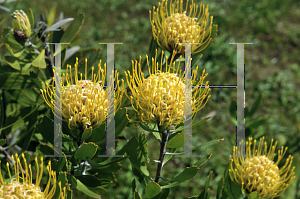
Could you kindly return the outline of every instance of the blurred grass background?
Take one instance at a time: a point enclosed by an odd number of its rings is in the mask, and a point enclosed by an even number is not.
[[[300,167],[299,161],[300,137],[300,71],[299,67],[300,61],[299,55],[300,41],[300,1],[292,0],[257,0],[253,1],[243,0],[239,1],[229,0],[222,1],[216,0],[205,0],[201,2],[209,5],[209,13],[214,16],[214,24],[218,24],[218,35],[210,47],[203,51],[203,58],[198,62],[199,70],[205,69],[208,74],[207,79],[210,85],[236,85],[236,45],[229,45],[228,42],[253,42],[253,45],[245,45],[245,89],[246,107],[251,108],[256,98],[261,94],[262,100],[258,110],[252,117],[246,120],[246,125],[263,118],[266,122],[262,125],[252,125],[250,135],[256,138],[264,135],[269,144],[272,138],[279,141],[278,146],[285,145],[289,147],[287,154],[294,154],[294,166]],[[29,1],[19,1],[16,8],[25,10],[31,6],[36,19],[41,12],[46,16],[52,7],[56,7],[56,21],[62,11],[65,18],[72,17],[81,12],[85,13],[85,21],[80,33],[82,47],[93,47],[102,48],[101,58],[106,62],[106,46],[97,44],[99,42],[123,42],[123,45],[115,45],[115,68],[120,71],[121,78],[125,78],[123,70],[131,69],[131,61],[140,56],[144,57],[148,52],[152,34],[149,18],[149,11],[153,6],[157,6],[160,1],[154,0],[135,1],[131,0],[118,0],[56,1],[33,0]],[[213,115],[213,118],[199,127],[193,129],[193,146],[224,137],[225,141],[197,150],[192,153],[204,157],[209,153],[213,154],[210,160],[205,163],[202,168],[194,178],[178,187],[171,189],[170,198],[186,198],[193,195],[198,195],[202,190],[209,171],[214,171],[211,183],[212,196],[215,197],[216,188],[228,162],[228,157],[232,152],[232,147],[235,143],[236,128],[230,117],[229,107],[232,102],[236,100],[236,88],[213,88],[211,92],[212,96],[207,104],[197,115],[197,120],[205,116]],[[108,193],[102,193],[103,198],[133,198],[131,194],[131,184],[133,177],[129,161],[122,161],[123,168],[116,176],[119,183],[114,187],[108,188]],[[185,167],[197,162],[197,158],[174,158],[164,166],[162,175],[167,178],[173,176],[182,171]],[[146,133],[149,142],[148,149],[151,159],[157,159],[159,144],[151,134]],[[298,177],[292,185],[281,198],[293,199],[300,198]],[[131,125],[121,134],[128,139],[132,136],[137,135],[142,130]],[[157,164],[149,164],[148,167],[153,178],[156,170]],[[82,193],[75,191],[73,198],[87,198]],[[10,19],[1,24],[1,29],[11,25]],[[0,54],[7,50],[2,46]],[[120,146],[124,145],[126,141],[120,141]],[[142,194],[142,188],[138,186],[138,191]],[[245,136],[250,136],[248,131]]]

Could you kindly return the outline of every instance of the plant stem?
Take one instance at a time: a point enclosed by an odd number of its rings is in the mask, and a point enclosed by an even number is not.
[[[160,152],[159,162],[158,164],[155,180],[155,181],[157,184],[160,178],[161,172],[163,166],[163,162],[166,151],[166,146],[168,139],[170,131],[169,129],[162,129],[159,125],[158,127],[160,132],[162,136]]]

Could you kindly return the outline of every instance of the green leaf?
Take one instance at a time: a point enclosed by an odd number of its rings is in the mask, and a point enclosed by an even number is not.
[[[79,33],[81,27],[84,21],[84,16],[82,13],[78,15],[75,18],[64,33],[60,41],[60,43],[71,43],[77,33]],[[64,50],[67,46],[68,45],[62,45],[62,49],[60,50]]]
[[[229,172],[230,164],[229,162],[224,172],[224,190],[223,190],[221,199],[239,199],[242,195],[241,187],[235,184],[231,179],[229,175]]]
[[[148,198],[152,198],[160,194],[162,191],[161,187],[155,182],[153,181],[149,183],[145,189],[145,197]]]
[[[217,196],[216,194],[217,199],[221,199],[223,188],[224,190],[224,176],[221,177],[223,178],[221,178],[219,183],[218,185],[217,192]]]
[[[126,126],[128,122],[128,120],[126,116],[126,109],[122,108],[119,110],[118,110],[114,118],[115,120],[116,127],[115,130],[115,137],[119,136],[123,130]]]
[[[193,165],[190,167],[188,167],[182,172],[173,178],[172,181],[178,182],[182,182],[188,180],[192,178],[198,173],[199,169],[197,166]]]
[[[26,13],[29,21],[30,23],[31,28],[32,30],[35,26],[34,22],[34,18],[33,13],[31,8],[28,8]]]
[[[43,49],[37,57],[32,61],[32,65],[35,67],[41,68],[44,69],[46,68],[45,55],[45,49]]]
[[[80,147],[75,153],[74,158],[78,160],[86,160],[90,159],[96,154],[97,148],[98,146],[95,144],[91,142],[87,143],[85,143],[82,145]]]
[[[142,199],[142,198],[137,190],[135,190],[134,193],[134,199]]]
[[[214,40],[217,35],[218,29],[218,25],[215,25],[215,23],[212,27],[211,34],[211,38]]]
[[[134,199],[142,199],[139,193],[136,189],[136,182],[135,177],[132,182],[132,190]]]
[[[4,104],[4,100],[2,96],[2,93],[0,96],[0,129],[3,127],[4,123],[4,111],[5,113]],[[1,129],[0,131],[0,136],[1,134]],[[1,79],[0,81],[1,83]]]
[[[247,124],[247,128],[251,128],[249,129],[253,128],[256,128],[260,126],[261,125],[265,124],[266,120],[264,119],[259,119],[253,122],[254,123],[249,124],[249,127]]]
[[[157,42],[154,38],[153,35],[149,46],[149,53],[148,53],[150,60],[155,56],[156,49],[160,48],[159,47],[158,43]],[[142,70],[142,72],[145,68],[147,64],[146,58],[143,63],[141,68]]]
[[[253,192],[249,194],[246,198],[247,199],[260,199],[260,197],[258,193],[257,192]]]
[[[200,53],[198,54],[199,53],[195,54],[196,53],[192,54],[192,67],[196,68],[194,67],[196,67],[198,62],[199,62],[203,55],[203,54]]]
[[[150,160],[148,157],[147,148],[148,144],[147,141],[146,136],[142,131],[139,137],[139,142],[140,148],[142,152],[143,155],[149,164]]]
[[[81,141],[84,141],[88,139],[92,134],[92,129],[93,131],[92,126],[91,128],[85,129],[85,130],[82,135]]]
[[[27,75],[23,75],[19,73],[13,73],[9,72],[7,73],[3,72],[5,73],[0,73],[0,89],[5,89],[9,90],[20,89],[36,87],[35,83],[33,82],[31,77]]]
[[[224,141],[224,137],[223,139],[216,140],[209,142],[206,143],[198,146],[192,149],[191,151],[193,151],[197,149],[206,145],[212,144],[222,141]],[[165,154],[176,155],[182,155],[186,153],[187,152],[176,153],[165,152],[167,153]],[[190,151],[186,151],[188,152]]]
[[[170,189],[163,189],[161,195],[160,194],[160,199],[167,199],[170,191]]]
[[[132,137],[126,145],[126,152],[129,157],[130,160],[134,167],[143,173],[144,175],[149,176],[149,172],[147,169],[147,167],[143,160],[143,157],[142,152],[139,146],[139,144],[136,138],[137,137]]]
[[[16,41],[14,36],[13,34],[13,30],[11,29],[5,29],[2,31],[2,35],[3,43],[7,43],[13,50],[14,52],[18,52],[22,50],[24,48],[23,45],[22,45]]]
[[[174,156],[172,155],[168,155],[166,154],[163,161],[163,165],[164,165]],[[169,153],[173,153],[176,152],[177,149],[175,148],[172,149],[171,150],[170,148]]]
[[[167,142],[167,147],[170,148],[179,148],[183,146],[189,141],[191,136],[189,134],[179,133],[178,133]],[[185,138],[189,137],[188,138],[188,139]]]
[[[232,101],[230,105],[229,110],[231,118],[234,118],[232,119],[236,120],[237,112],[237,105],[236,101]]]
[[[167,185],[165,185],[161,187],[162,189],[162,190],[173,187],[177,186],[182,182],[175,182],[171,183]]]
[[[132,170],[133,174],[137,177],[138,180],[145,188],[147,185],[151,180],[149,176],[147,176],[141,172],[141,171],[137,169],[133,166],[132,165]]]
[[[45,32],[55,31],[60,27],[69,22],[74,20],[74,18],[67,18],[62,20],[61,20],[57,22],[50,27],[45,30]],[[52,13],[53,11],[54,10],[51,10],[52,12],[49,14],[53,14]]]
[[[256,99],[253,105],[249,114],[249,118],[250,117],[256,112],[259,107],[261,100],[262,97],[260,93],[259,95]]]
[[[194,164],[195,165],[200,168],[203,164],[211,158],[212,154],[208,154],[204,160],[202,159],[201,159]]]
[[[93,198],[98,198],[102,196],[100,195],[95,193],[89,189],[84,184],[80,182],[81,181],[77,179],[77,186],[76,188],[80,191]]]
[[[95,187],[100,186],[102,185],[101,180],[94,176],[90,175],[78,175],[80,176],[76,175],[78,176],[74,176],[84,184],[89,187]]]
[[[46,142],[51,142],[49,143],[54,144],[54,121],[52,119],[45,115],[41,120],[41,121],[38,125],[38,129],[39,131],[42,135]]]
[[[212,171],[210,171],[206,181],[205,187],[201,194],[199,195],[198,199],[209,199],[211,194],[210,190],[208,188],[211,178],[212,174]]]
[[[26,62],[16,57],[12,56],[5,56],[5,60],[7,64],[11,66],[13,68],[17,70],[28,70],[30,67],[31,66],[31,62]]]
[[[0,146],[2,146],[6,143],[6,139],[0,139]]]
[[[5,43],[6,47],[11,54],[15,57],[17,57],[21,56],[25,49],[26,48],[22,48],[19,52],[14,53],[13,50],[9,45],[10,44]]]

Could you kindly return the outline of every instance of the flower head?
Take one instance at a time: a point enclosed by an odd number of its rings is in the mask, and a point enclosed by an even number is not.
[[[44,191],[42,192],[39,186],[42,178],[43,170],[43,157],[39,165],[38,160],[39,159],[35,158],[37,169],[35,184],[33,184],[33,177],[32,173],[31,164],[28,165],[23,153],[22,156],[24,162],[24,166],[23,168],[20,159],[16,153],[15,158],[13,155],[11,158],[13,162],[15,176],[13,179],[9,167],[9,163],[7,163],[7,167],[10,179],[10,183],[4,182],[2,174],[0,169],[0,198],[11,198],[46,199],[50,199],[54,196],[56,189],[56,172],[51,170],[51,162],[47,165],[47,169],[49,174],[49,179],[46,187]],[[53,185],[50,190],[51,177],[53,180]],[[61,190],[60,196],[61,195],[60,199],[63,199],[63,195]],[[22,177],[18,175],[21,170]]]
[[[80,74],[81,78],[79,81],[77,75],[78,59],[76,59],[75,68],[75,77],[73,82],[72,74],[72,70],[70,65],[67,66],[67,73],[63,75],[62,86],[66,80],[66,85],[61,87],[62,113],[65,119],[69,120],[69,127],[72,128],[83,129],[91,127],[95,128],[99,126],[106,120],[107,108],[107,99],[111,96],[107,96],[107,90],[104,89],[106,70],[106,64],[104,64],[104,69],[101,68],[101,59],[98,65],[98,72],[94,74],[94,67],[92,67],[92,80],[87,80],[87,59],[85,59],[85,80],[82,79],[82,74]],[[54,95],[55,95],[54,80],[51,86],[47,84],[47,89],[41,91],[46,102],[53,110],[55,109],[59,111],[55,105]],[[115,111],[116,111],[120,108],[121,104],[122,97],[124,93],[124,85],[120,89],[118,77],[118,71],[115,74],[115,91],[114,99]]]
[[[284,156],[286,152],[287,148],[281,147],[281,150],[278,150],[278,157],[276,163],[274,160],[276,153],[274,153],[277,144],[277,140],[273,146],[273,138],[271,144],[269,150],[267,150],[267,144],[262,137],[259,142],[258,148],[256,150],[256,140],[254,140],[253,147],[251,151],[252,139],[251,137],[247,142],[246,140],[246,154],[245,159],[242,155],[242,141],[238,150],[237,147],[233,147],[233,157],[234,158],[230,157],[231,165],[231,169],[229,169],[229,173],[232,180],[243,187],[241,188],[248,194],[252,192],[257,192],[261,197],[268,198],[273,198],[278,196],[282,194],[285,190],[292,182],[295,177],[294,172],[295,167],[292,168],[290,172],[289,171],[291,167],[293,158],[290,154],[283,167],[279,169],[278,165],[281,160]],[[233,167],[233,162],[235,166],[235,170]]]
[[[148,69],[150,77],[144,78],[144,74],[141,70],[141,56],[138,63],[138,61],[132,62],[133,71],[131,76],[130,71],[125,72],[128,85],[132,93],[131,100],[132,105],[142,122],[157,124],[161,126],[168,127],[175,126],[184,121],[185,87],[185,73],[179,70],[180,62],[178,63],[177,70],[173,61],[175,54],[174,52],[170,62],[168,62],[168,57],[166,57],[166,66],[162,63],[163,55],[160,63],[156,62],[156,55],[152,60],[152,66],[149,66],[148,57],[147,58]],[[191,80],[192,84],[196,82],[196,86],[191,90],[192,96],[192,115],[204,107],[210,96],[207,96],[210,89],[207,81],[204,89],[199,88],[202,86],[204,80],[207,75],[204,69],[199,81],[196,81],[197,69],[192,71],[192,76]]]
[[[153,7],[153,16],[151,11],[149,11],[150,15],[150,20],[152,27],[153,37],[162,48],[172,53],[174,49],[178,54],[184,54],[185,51],[184,44],[178,44],[181,43],[198,43],[191,45],[191,52],[194,53],[200,52],[206,48],[212,40],[211,35],[213,19],[213,16],[210,17],[210,23],[207,29],[206,28],[209,19],[208,4],[206,7],[201,3],[199,7],[191,0],[190,4],[186,1],[185,10],[183,7],[183,0],[178,1],[178,0],[174,3],[170,2],[168,7],[168,0],[162,0],[162,3],[159,3],[157,8]]]
[[[20,30],[24,32],[27,38],[28,37],[29,37],[31,33],[31,26],[28,18],[26,14],[23,10],[15,10],[12,15],[13,19],[13,28],[16,30]]]

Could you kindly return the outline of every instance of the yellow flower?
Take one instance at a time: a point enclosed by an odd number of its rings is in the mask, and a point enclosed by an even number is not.
[[[183,0],[178,1],[178,0],[174,3],[170,2],[169,7],[168,6],[168,0],[162,0],[162,3],[158,3],[158,8],[153,7],[153,17],[151,11],[149,11],[150,16],[150,20],[152,27],[153,37],[162,48],[172,53],[174,49],[178,54],[183,55],[185,51],[184,44],[177,44],[180,43],[200,43],[191,45],[191,53],[197,53],[205,49],[209,44],[212,41],[211,34],[213,20],[213,16],[210,17],[210,23],[207,29],[206,28],[209,19],[208,4],[206,7],[201,3],[199,7],[192,0],[190,4],[186,1],[185,10],[183,7]]]
[[[51,162],[49,161],[47,168],[49,175],[48,183],[43,193],[39,186],[42,178],[43,170],[43,159],[42,157],[40,165],[36,157],[35,160],[37,168],[36,179],[35,184],[32,183],[33,179],[31,164],[28,165],[23,153],[22,155],[24,163],[24,167],[23,168],[17,153],[16,155],[11,157],[13,161],[15,177],[13,179],[9,167],[9,163],[7,163],[7,167],[10,179],[10,182],[8,183],[3,180],[3,177],[0,168],[0,198],[9,198],[13,199],[17,198],[36,199],[50,199],[54,196],[56,189],[56,172],[51,169]],[[65,196],[60,187],[60,199],[64,199]],[[51,177],[53,180],[53,185],[50,190]],[[22,173],[22,177],[18,175],[20,171]]]
[[[95,128],[99,126],[106,120],[107,108],[107,92],[104,88],[106,72],[106,64],[104,64],[104,71],[101,67],[101,59],[98,65],[98,72],[94,75],[94,67],[92,67],[92,80],[87,80],[87,59],[85,59],[85,80],[82,80],[82,73],[79,81],[77,75],[78,59],[76,59],[75,68],[75,76],[73,81],[71,70],[71,66],[67,65],[67,73],[63,74],[63,78],[62,85],[66,79],[66,85],[62,87],[61,91],[62,105],[62,114],[69,122],[69,128],[75,128],[83,130],[90,127]],[[55,95],[54,85],[55,79],[50,87],[46,82],[47,89],[41,91],[46,102],[52,109],[55,114],[54,110],[59,111],[55,105],[54,95]],[[115,74],[115,93],[114,98],[115,112],[120,108],[123,94],[124,94],[124,84],[120,89],[118,77],[118,71]],[[113,97],[109,97],[110,100]]]
[[[281,147],[281,150],[278,150],[278,157],[276,162],[273,160],[276,154],[274,152],[277,144],[277,140],[272,147],[273,138],[268,152],[267,149],[267,144],[268,143],[264,142],[264,138],[265,137],[261,138],[257,150],[256,147],[256,140],[254,140],[253,148],[251,152],[252,138],[246,141],[246,154],[245,159],[242,155],[242,141],[239,148],[233,147],[233,157],[234,158],[230,157],[231,165],[231,169],[229,169],[229,173],[232,180],[243,187],[241,188],[248,194],[252,192],[257,192],[261,197],[266,198],[272,198],[277,197],[282,194],[285,190],[292,182],[295,177],[294,166],[289,173],[291,167],[293,158],[290,154],[283,167],[279,169],[278,165],[280,161],[284,156],[286,152],[287,148]],[[233,168],[233,162],[236,168]]]
[[[156,61],[156,54],[152,61],[152,66],[149,66],[148,57],[147,58],[148,69],[150,77],[144,79],[144,74],[141,70],[141,56],[138,63],[137,61],[133,62],[132,63],[133,70],[131,75],[129,71],[125,72],[128,85],[132,93],[131,100],[132,106],[137,113],[142,122],[158,124],[159,126],[170,127],[174,124],[174,127],[184,121],[185,87],[185,73],[179,70],[180,61],[176,69],[174,60],[175,52],[174,52],[170,62],[168,62],[168,57],[166,57],[166,66],[163,66],[162,59],[159,65]],[[197,69],[192,71],[191,83],[197,82],[197,86],[192,89],[192,114],[194,114],[205,106],[210,96],[207,96],[210,89],[207,81],[203,90],[198,87],[202,86],[204,80],[207,75],[204,69],[199,81],[196,81]],[[203,105],[201,104],[205,101]]]
[[[31,26],[28,18],[25,12],[21,10],[15,10],[12,15],[13,19],[13,28],[17,30],[18,29],[22,30],[26,35],[26,37],[29,37],[31,33]]]

